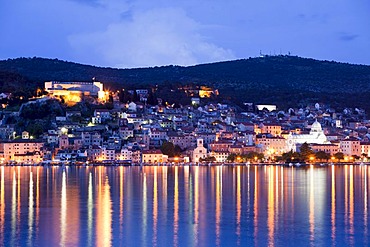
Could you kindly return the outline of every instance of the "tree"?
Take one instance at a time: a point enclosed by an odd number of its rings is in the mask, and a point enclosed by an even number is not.
[[[158,103],[157,99],[154,94],[153,92],[149,92],[149,94],[147,100],[147,104],[150,105],[157,105]]]
[[[368,157],[366,153],[362,153],[361,156],[363,159],[369,158]]]
[[[360,158],[360,156],[356,155],[352,155],[353,160],[359,160]]]
[[[211,157],[200,158],[199,161],[202,162],[215,162],[216,160],[217,159],[213,156],[209,156]]]
[[[319,151],[315,153],[315,155],[316,159],[320,160],[324,160],[328,161],[330,158],[330,154],[327,153],[323,151]]]
[[[38,138],[41,134],[42,136],[43,130],[43,126],[38,122],[31,122],[27,127],[26,129],[29,133],[30,135],[36,137],[34,138]]]
[[[182,151],[180,147],[177,145],[175,146],[172,142],[164,141],[161,146],[160,149],[161,150],[163,154],[168,155],[170,157],[172,157],[180,155]]]
[[[255,152],[248,152],[247,154],[243,155],[242,154],[242,158],[243,160],[252,161],[262,160],[264,157],[265,156],[261,153]]]
[[[282,154],[282,160],[287,161],[285,162],[295,161],[293,160],[299,161],[301,157],[301,155],[299,153],[295,152],[294,153],[291,149],[291,151]]]
[[[226,160],[230,162],[234,162],[236,158],[236,154],[232,153],[230,154],[229,154]]]
[[[338,152],[334,154],[334,157],[340,161],[340,160],[344,159],[344,154],[342,152]]]
[[[310,156],[314,154],[314,153],[310,146],[306,142],[302,144],[300,148],[300,155],[303,161],[304,160],[308,160]]]

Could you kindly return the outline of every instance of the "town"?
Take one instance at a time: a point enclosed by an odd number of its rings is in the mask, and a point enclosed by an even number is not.
[[[3,109],[0,115],[0,163],[13,165],[62,164],[103,164],[110,165],[149,164],[199,164],[248,163],[317,162],[367,162],[370,152],[370,121],[366,119],[365,111],[357,108],[339,111],[318,103],[299,108],[295,107],[279,111],[276,105],[255,105],[246,101],[243,108],[224,102],[217,102],[218,90],[207,86],[193,88],[185,87],[180,88],[189,98],[191,103],[187,105],[171,104],[164,98],[153,98],[152,89],[143,88],[114,91],[104,90],[103,83],[94,80],[90,82],[45,82],[44,93],[24,103],[16,110],[8,109],[5,101],[12,96],[8,93],[0,94]],[[88,113],[73,109],[73,106],[83,103],[94,108]],[[49,119],[47,126],[39,119]],[[66,105],[66,110],[58,108],[60,104]]]

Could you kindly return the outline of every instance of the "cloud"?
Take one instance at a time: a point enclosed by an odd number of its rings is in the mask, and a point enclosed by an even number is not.
[[[359,35],[355,34],[345,33],[341,33],[339,36],[339,40],[344,41],[352,41],[359,37]]]
[[[94,59],[101,60],[102,64],[119,67],[139,67],[171,64],[182,65],[191,65],[201,63],[232,59],[236,57],[231,50],[220,47],[209,41],[201,33],[202,25],[191,18],[180,8],[159,8],[142,11],[132,12],[129,19],[126,13],[120,21],[108,25],[106,29],[101,31],[71,35],[68,40],[71,46],[79,57],[83,57],[88,61]]]
[[[284,53],[290,52],[297,55],[315,58],[369,64],[369,54],[362,52],[367,49],[370,36],[367,25],[370,21],[369,9],[370,2],[347,0],[340,1],[332,0],[323,1],[313,0],[306,4],[296,1],[287,0],[269,1],[255,1],[235,0],[231,1],[213,0],[189,0],[185,1],[161,0],[57,0],[50,1],[40,0],[18,0],[16,1],[2,1],[0,12],[0,29],[3,34],[0,44],[0,59],[24,56],[34,56],[49,57],[95,65],[129,67],[174,64],[186,65],[254,56],[258,56],[260,51],[273,54],[277,51]]]

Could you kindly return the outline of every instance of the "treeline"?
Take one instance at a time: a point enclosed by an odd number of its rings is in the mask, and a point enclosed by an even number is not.
[[[270,103],[275,104],[283,108],[314,102],[333,103],[335,107],[357,107],[370,109],[370,102],[366,99],[365,95],[370,92],[370,66],[345,64],[331,61],[321,61],[293,56],[267,56],[254,58],[185,67],[177,66],[167,66],[147,68],[125,69],[104,68],[62,61],[57,59],[27,58],[11,59],[0,61],[0,71],[13,74],[0,74],[0,84],[15,85],[31,86],[35,89],[46,81],[50,80],[71,81],[90,81],[94,77],[98,80],[104,82],[108,88],[119,89],[130,87],[150,87],[158,85],[159,90],[164,85],[178,84],[183,85],[191,83],[195,85],[209,85],[219,89],[221,95],[238,102]]]

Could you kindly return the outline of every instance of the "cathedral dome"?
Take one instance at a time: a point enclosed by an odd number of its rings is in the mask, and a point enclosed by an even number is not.
[[[317,132],[322,132],[322,128],[321,125],[317,120],[317,118],[313,124],[312,124],[311,128],[310,133]]]

